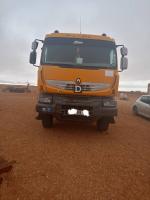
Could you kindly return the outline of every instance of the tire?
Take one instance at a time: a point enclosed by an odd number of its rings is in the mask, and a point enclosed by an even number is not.
[[[109,121],[107,119],[103,118],[98,120],[97,121],[97,130],[101,132],[109,130],[108,129],[109,125]]]
[[[42,126],[45,128],[49,128],[53,127],[53,116],[50,115],[46,115],[42,117]]]
[[[138,115],[138,110],[137,106],[133,106],[133,113],[136,115]]]

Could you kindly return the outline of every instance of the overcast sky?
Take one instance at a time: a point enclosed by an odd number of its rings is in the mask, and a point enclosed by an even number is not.
[[[50,33],[57,29],[61,32],[80,32],[80,16],[82,23],[82,33],[99,34],[106,33],[114,38],[117,44],[124,44],[128,47],[129,53],[128,57],[129,61],[129,66],[128,70],[123,72],[120,77],[122,82],[138,81],[140,83],[150,81],[150,4],[150,0],[92,0],[59,0],[45,0],[41,1],[33,0],[27,0],[23,1],[19,0],[0,0],[0,69],[0,80],[5,81],[23,82],[27,81],[36,83],[36,75],[37,69],[28,63],[31,43],[36,38],[44,39],[45,33]]]

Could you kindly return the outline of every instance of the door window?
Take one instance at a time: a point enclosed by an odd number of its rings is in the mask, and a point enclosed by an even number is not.
[[[150,96],[142,96],[140,100],[144,103],[149,104],[150,104]]]

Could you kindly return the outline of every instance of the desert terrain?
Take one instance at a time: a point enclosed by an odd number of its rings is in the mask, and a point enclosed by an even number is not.
[[[13,170],[3,175],[3,181],[0,185],[0,200],[150,200],[150,120],[137,116],[132,113],[132,105],[139,94],[129,93],[129,101],[118,100],[119,112],[116,124],[110,125],[109,131],[102,133],[96,131],[95,124],[67,122],[55,122],[53,129],[43,129],[41,122],[35,119],[36,115],[35,108],[37,97],[37,93],[34,87],[30,93],[11,93],[7,91],[3,92],[1,86],[0,91],[0,156],[8,160],[16,160]]]

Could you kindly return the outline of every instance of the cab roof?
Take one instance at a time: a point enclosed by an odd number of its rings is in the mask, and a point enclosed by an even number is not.
[[[110,37],[105,34],[99,35],[86,34],[74,33],[60,33],[56,32],[58,33],[53,32],[55,33],[46,34],[45,38],[53,37],[57,38],[55,37],[64,38],[71,38],[86,39],[101,40],[106,41],[110,41],[115,43],[115,40],[114,39]]]

